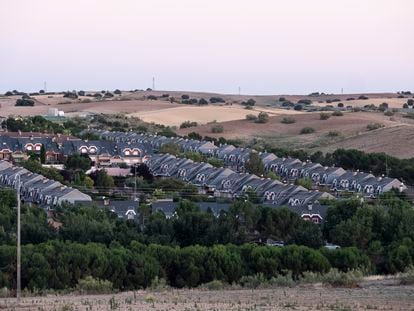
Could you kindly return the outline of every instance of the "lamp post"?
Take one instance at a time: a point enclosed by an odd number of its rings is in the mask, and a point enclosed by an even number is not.
[[[17,303],[18,305],[20,303],[21,293],[21,225],[20,221],[21,211],[20,187],[21,182],[19,173],[16,175],[17,183],[17,262],[16,266],[17,272],[16,293]]]

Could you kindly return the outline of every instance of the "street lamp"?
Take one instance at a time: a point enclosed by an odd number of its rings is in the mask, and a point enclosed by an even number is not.
[[[16,178],[17,186],[17,262],[16,266],[17,272],[16,293],[17,304],[21,303],[20,302],[21,294],[21,225],[20,220],[21,212],[21,208],[20,189],[21,185],[20,174],[17,174],[15,178]]]

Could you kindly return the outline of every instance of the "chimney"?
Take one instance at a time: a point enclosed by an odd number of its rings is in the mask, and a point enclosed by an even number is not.
[[[308,211],[312,211],[313,207],[312,203],[309,203],[308,206]]]
[[[104,204],[104,206],[108,206],[110,203],[110,199],[108,198],[104,198],[103,202]]]

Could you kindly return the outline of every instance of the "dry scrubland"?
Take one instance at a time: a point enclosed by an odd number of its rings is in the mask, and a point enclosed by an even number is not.
[[[208,310],[212,311],[235,310],[239,311],[268,310],[384,310],[414,310],[414,286],[407,286],[397,285],[395,280],[363,281],[358,288],[337,288],[325,287],[320,284],[306,285],[291,288],[285,287],[279,287],[271,289],[241,290],[228,290],[212,291],[195,289],[190,290],[139,291],[108,295],[80,296],[71,295],[63,296],[29,297],[23,299],[20,308],[15,308],[13,299],[5,299],[0,302],[0,309],[7,310],[54,310],[58,311],[85,310],[152,310],[156,311],[179,310]]]

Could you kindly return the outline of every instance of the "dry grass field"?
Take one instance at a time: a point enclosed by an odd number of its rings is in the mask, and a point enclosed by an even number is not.
[[[386,152],[392,155],[403,158],[414,157],[414,152],[411,148],[414,134],[414,120],[403,118],[398,114],[390,118],[380,113],[367,112],[347,113],[341,117],[332,117],[324,121],[319,119],[319,113],[307,113],[277,108],[279,98],[282,97],[293,102],[309,97],[316,106],[327,106],[326,100],[339,99],[347,106],[361,106],[372,104],[377,106],[386,101],[390,108],[401,108],[408,98],[400,98],[394,93],[366,94],[370,99],[346,101],[350,98],[357,98],[362,94],[322,95],[315,97],[296,95],[255,96],[239,95],[231,95],[198,92],[140,91],[136,92],[125,92],[110,99],[100,100],[84,96],[74,100],[63,98],[62,94],[34,96],[35,107],[14,107],[15,101],[21,96],[0,97],[0,116],[5,117],[11,115],[17,116],[46,115],[49,108],[57,108],[64,111],[66,116],[97,114],[123,114],[140,118],[144,121],[179,127],[185,121],[197,122],[199,126],[186,129],[179,129],[178,134],[185,135],[193,131],[205,136],[221,137],[248,140],[255,138],[263,139],[276,145],[313,150],[333,151],[337,148],[355,148],[370,152]],[[172,104],[166,94],[179,102],[183,94],[195,99],[217,97],[222,98],[227,102],[205,106]],[[258,114],[262,111],[267,112],[270,118],[267,124],[259,124],[246,120],[246,114]],[[223,125],[224,133],[212,134],[210,123],[215,121]],[[256,99],[256,106],[251,110],[247,110],[240,103],[250,98]],[[372,131],[367,131],[367,124],[380,123],[384,128]],[[300,130],[305,127],[315,128],[314,134],[300,135]],[[297,121],[292,124],[282,124],[281,119],[289,115]],[[157,96],[158,100],[148,100],[149,95]],[[336,106],[339,102],[334,102],[329,105]],[[329,132],[337,132],[336,136]]]
[[[384,280],[380,281],[366,281],[360,284],[360,288],[336,288],[326,287],[319,284],[298,286],[293,288],[285,287],[278,287],[271,289],[261,289],[253,290],[245,289],[212,291],[196,289],[192,290],[139,291],[108,295],[78,295],[35,297],[23,298],[20,306],[16,308],[14,299],[4,299],[0,301],[0,310],[42,310],[46,311],[99,310],[118,310],[165,311],[169,310],[182,311],[196,310],[205,311],[215,311],[292,310],[397,310],[409,311],[414,310],[414,286],[398,286],[394,280]]]

